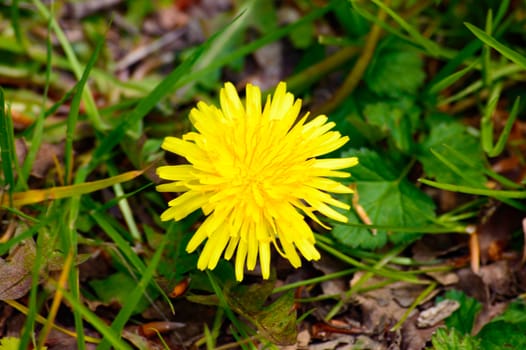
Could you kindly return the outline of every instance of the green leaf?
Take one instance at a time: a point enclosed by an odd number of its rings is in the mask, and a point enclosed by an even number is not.
[[[361,110],[361,106],[357,102],[363,100],[359,97],[349,96],[349,98],[345,99],[340,106],[331,113],[331,120],[337,124],[335,128],[343,134],[349,137],[354,148],[358,148],[373,143],[375,143],[383,138],[382,134],[378,132],[378,127],[373,125],[363,118]]]
[[[477,335],[483,349],[522,349],[526,348],[526,339],[524,335],[526,332],[526,303],[520,299],[510,303],[504,313],[496,317],[489,323],[485,325]]]
[[[315,34],[315,30],[313,22],[307,22],[297,27],[294,30],[290,32],[289,37],[292,43],[296,48],[300,49],[304,49],[310,46],[314,39]]]
[[[288,345],[296,343],[296,313],[294,309],[294,296],[293,291],[287,292],[280,297],[270,305],[264,306],[267,299],[272,293],[274,286],[274,281],[265,281],[260,284],[253,284],[249,286],[243,285],[237,285],[227,289],[225,296],[228,304],[234,311],[250,320],[257,328],[259,333],[274,344],[283,345]]]
[[[392,138],[397,148],[405,153],[410,152],[413,144],[412,134],[416,129],[420,113],[420,109],[415,106],[412,100],[406,98],[402,98],[395,101],[385,101],[373,103],[366,105],[363,112],[368,122],[371,124],[379,127],[383,134]]]
[[[72,46],[58,22],[42,1],[38,0],[33,0],[34,5],[42,16],[47,20],[49,20],[50,26],[55,33],[57,39],[61,46],[68,61],[68,64],[71,70],[79,81],[81,78],[83,73],[83,69]],[[92,94],[89,85],[84,88],[82,97],[87,115],[94,127],[98,130],[104,129],[104,124],[101,119]]]
[[[485,326],[477,335],[480,340],[481,349],[490,350],[513,349],[526,349],[526,343],[526,323],[515,324],[502,321],[492,321]]]
[[[444,321],[449,328],[455,328],[462,334],[471,334],[475,318],[478,313],[482,308],[482,305],[475,299],[467,296],[463,291],[452,290],[445,292],[444,298],[458,301],[461,307],[457,310],[449,317]]]
[[[373,59],[370,63],[367,69],[364,77],[365,81],[370,89],[379,95],[392,97],[396,98],[406,94],[412,95],[417,93],[425,78],[421,56],[415,50],[408,46],[397,45],[389,43],[376,51]]]
[[[111,327],[114,334],[121,334],[126,324],[129,320],[133,313],[137,312],[137,310],[141,308],[146,296],[148,297],[148,301],[152,302],[157,296],[160,288],[155,289],[147,287],[153,286],[153,276],[160,261],[162,254],[170,236],[166,235],[162,242],[157,248],[151,259],[149,261],[146,269],[132,288],[125,289],[127,293],[126,294],[122,307],[112,322]],[[97,349],[101,350],[110,349],[111,339],[105,337]],[[173,306],[170,311],[174,312]],[[168,300],[167,296],[165,299]]]
[[[248,20],[251,26],[255,27],[259,32],[266,34],[275,30],[278,26],[278,22],[277,11],[273,2],[264,0],[256,0],[253,4],[253,6],[249,14],[243,14],[246,16],[251,16]]]
[[[127,274],[121,272],[117,272],[104,279],[98,280],[93,280],[88,283],[93,288],[100,300],[106,303],[117,302],[122,306],[129,296],[130,292],[136,287],[138,282]],[[148,300],[143,297],[136,307],[133,313],[139,313],[145,310],[150,304]]]
[[[469,335],[462,335],[459,331],[454,328],[450,329],[438,328],[436,332],[433,336],[431,340],[434,350],[456,350],[460,349],[465,350],[476,350],[480,349],[477,339]]]
[[[511,302],[506,309],[504,313],[494,318],[492,321],[503,321],[511,323],[526,323],[526,301],[522,299],[518,299],[518,300]]]
[[[483,186],[486,180],[484,174],[484,156],[480,144],[476,138],[467,132],[466,127],[459,122],[452,121],[450,122],[441,122],[432,126],[429,137],[420,145],[417,154],[417,158],[423,164],[425,172],[427,176],[436,178],[440,182],[451,183],[475,186]],[[443,160],[447,160],[446,164]]]
[[[287,292],[270,305],[261,309],[256,316],[257,324],[259,332],[267,339],[276,344],[283,345],[290,345],[296,343],[296,313],[294,307],[294,291],[293,290]]]
[[[425,224],[432,220],[435,216],[434,210],[435,206],[431,199],[408,180],[400,167],[390,163],[389,159],[381,156],[376,152],[368,149],[346,151],[342,156],[346,157],[357,156],[360,161],[359,165],[353,167],[351,180],[356,183],[359,202],[371,220],[373,224],[403,227],[417,227]],[[386,236],[390,242],[397,243],[406,242],[419,235],[413,233],[389,232],[380,229],[375,235],[367,229],[341,224],[335,224],[333,230],[334,237],[342,243],[348,246],[365,248],[378,247],[385,244]],[[357,217],[353,213],[349,218],[349,222],[357,222]]]
[[[332,234],[337,240],[343,243],[347,246],[354,248],[358,247],[363,249],[372,250],[383,247],[388,241],[388,236],[386,231],[379,231],[374,233],[370,230],[362,228],[352,227],[340,224],[333,225]],[[353,210],[348,213],[349,222],[360,222],[359,218]]]

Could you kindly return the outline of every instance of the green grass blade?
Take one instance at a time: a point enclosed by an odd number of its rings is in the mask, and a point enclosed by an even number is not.
[[[13,0],[10,8],[10,12],[11,18],[10,18],[14,33],[15,33],[15,37],[18,43],[22,46],[23,46],[23,38],[21,33],[20,24],[19,0]]]
[[[471,94],[473,94],[480,90],[484,87],[482,80],[478,80],[467,86],[457,93],[449,97],[443,99],[438,102],[438,105],[442,105],[452,103],[456,101],[460,100]],[[493,71],[493,79],[496,80],[520,72],[524,70],[521,66],[514,64],[510,64],[501,67]]]
[[[73,160],[73,140],[79,112],[80,104],[85,87],[91,70],[97,60],[102,47],[104,43],[104,38],[101,37],[97,42],[95,49],[86,66],[78,83],[75,87],[76,91],[73,96],[73,97],[67,119],[67,123],[65,145],[65,163],[64,184],[70,184],[72,180]]]
[[[168,235],[165,235],[161,243],[150,261],[149,261],[147,269],[143,272],[142,276],[135,289],[130,294],[128,298],[124,301],[121,309],[112,323],[111,328],[114,334],[121,334],[127,321],[128,321],[141,298],[144,294],[146,289],[153,279],[157,267],[161,259],[165,247],[168,241]],[[97,349],[104,350],[109,349],[110,345],[109,339],[105,337],[98,347]]]
[[[484,171],[485,174],[498,182],[504,187],[508,188],[509,189],[519,189],[523,187],[519,184],[509,179],[508,178],[497,173],[491,169],[486,168]]]
[[[50,21],[50,24],[54,31],[58,40],[61,45],[68,60],[70,68],[78,80],[80,80],[82,76],[83,68],[75,54],[74,51],[65,34],[60,27],[58,23],[53,17],[52,13],[48,10],[41,0],[33,0],[33,3],[37,8],[40,13],[45,19]],[[87,114],[94,127],[99,130],[105,129],[99,114],[94,100],[89,88],[88,86],[83,93],[83,101],[85,105]]]
[[[482,66],[483,80],[485,87],[490,87],[491,82],[492,78],[491,71],[491,51],[489,45],[484,45],[482,52],[482,58],[483,68]],[[488,36],[491,36],[493,31],[493,18],[491,9],[489,9],[487,14],[486,19],[485,31]]]
[[[297,21],[281,28],[271,31],[266,35],[232,52],[231,54],[218,58],[208,66],[190,73],[182,78],[175,86],[176,89],[205,76],[229,63],[237,60],[249,54],[266,45],[276,41],[285,36],[295,29],[315,20],[321,17],[331,10],[336,3],[342,0],[333,0],[326,6],[315,10],[309,13]]]
[[[132,197],[137,194],[151,187],[153,187],[156,185],[153,183],[149,183],[133,191],[126,193],[121,196],[116,196],[116,197],[109,200],[103,204],[97,207],[97,211],[103,212],[104,211],[108,209],[117,205],[118,205],[119,201]]]
[[[99,318],[85,306],[76,298],[72,296],[69,292],[63,291],[65,299],[71,304],[73,308],[78,310],[85,320],[91,324],[115,349],[132,350],[130,346],[120,338],[120,333],[115,333],[111,328],[106,325],[106,323]]]
[[[301,280],[296,282],[285,284],[275,288],[272,292],[272,294],[281,293],[289,290],[316,284],[326,281],[343,277],[353,273],[357,272],[357,268],[348,269],[332,273],[321,276],[308,279]]]
[[[61,222],[65,222],[68,224],[63,226],[63,233],[60,237],[64,251],[71,252],[71,256],[76,260],[78,255],[78,233],[76,227],[80,209],[80,199],[81,195],[76,195],[65,202],[66,206],[65,210],[62,211],[64,214]],[[79,350],[86,350],[84,327],[82,319],[82,315],[78,309],[73,309],[73,313],[75,328],[77,335],[77,346]],[[73,268],[69,270],[68,281],[72,297],[80,301],[81,299],[79,276],[78,269]],[[80,93],[79,96],[79,102],[80,100]]]
[[[458,67],[469,62],[473,61],[473,57],[475,53],[479,50],[482,44],[479,40],[474,39],[463,48],[455,55],[450,58],[435,76],[431,77],[430,76],[431,80],[428,86],[433,86],[439,82],[445,79],[449,76],[455,73]]]
[[[519,65],[524,69],[526,69],[526,57],[502,44],[493,37],[489,35],[482,30],[475,26],[469,23],[465,22],[465,26],[479,39],[487,45],[496,50],[504,56],[513,62]]]
[[[216,348],[215,344],[215,340],[211,333],[211,332],[207,324],[205,322],[204,327],[204,335],[206,347],[207,350],[212,350]]]
[[[465,233],[466,231],[465,227],[461,225],[454,226],[448,225],[444,225],[440,226],[436,225],[418,226],[414,227],[385,225],[367,224],[348,222],[346,223],[334,222],[334,224],[345,226],[361,228],[370,230],[374,229],[378,230],[394,232],[405,233],[412,233],[419,234],[424,233],[428,234],[441,233],[456,232],[461,233]]]
[[[250,12],[254,11],[255,2],[260,0],[251,0],[242,2],[237,14],[234,19],[220,34],[210,45],[208,49],[201,55],[195,64],[195,69],[198,70],[209,66],[214,63],[221,54],[225,47],[250,24],[251,19],[252,20]]]
[[[422,39],[413,37],[413,36],[404,34],[401,30],[392,26],[387,22],[381,20],[375,15],[369,12],[363,7],[357,5],[355,0],[350,0],[353,4],[353,10],[362,17],[367,20],[377,25],[383,29],[388,33],[390,33],[400,38],[405,41],[414,45],[422,50],[427,52],[430,56],[436,57],[451,58],[457,55],[457,51],[447,48],[441,47],[437,44],[424,37],[422,37],[424,41],[431,43],[430,45],[434,46],[435,50],[434,52],[430,52],[425,45],[422,45]],[[409,28],[412,26],[408,24]],[[404,21],[403,19],[400,20]]]
[[[42,142],[44,127],[44,123],[46,116],[45,106],[46,106],[48,99],[48,92],[51,80],[52,60],[51,26],[50,20],[48,23],[48,29],[46,39],[45,83],[42,98],[42,105],[43,111],[40,113],[32,127],[31,144],[21,169],[19,176],[17,187],[17,191],[28,188],[27,182],[38,151]]]
[[[121,199],[117,203],[120,209],[124,219],[128,227],[129,231],[131,235],[135,241],[141,241],[141,235],[135,219],[132,209],[131,209],[127,199],[129,196],[125,195],[124,191],[121,184],[114,184],[113,187],[116,197]],[[116,176],[118,173],[117,167],[111,162],[107,162],[108,171],[111,176]]]
[[[494,190],[479,188],[470,187],[451,184],[441,183],[426,179],[421,178],[418,181],[426,185],[448,191],[456,192],[475,195],[481,195],[491,197],[498,199],[500,198],[511,199],[522,199],[526,198],[526,190],[520,191]]]
[[[218,297],[219,301],[219,305],[224,311],[227,317],[232,323],[236,329],[241,335],[243,339],[248,339],[249,337],[245,330],[243,326],[235,315],[233,311],[228,304],[228,302],[222,289],[216,278],[210,270],[206,270],[206,273],[216,296]]]
[[[460,178],[464,179],[466,182],[472,185],[476,185],[475,184],[472,180],[472,179],[466,172],[459,168],[454,164],[446,157],[439,153],[435,150],[434,149],[430,149],[431,153],[440,161],[445,165],[454,173]]]
[[[12,248],[18,244],[26,239],[30,238],[39,232],[47,225],[51,222],[52,218],[53,217],[44,213],[38,222],[37,222],[26,230],[8,240],[7,242],[0,244],[0,255],[4,255]]]
[[[441,56],[441,51],[436,43],[424,37],[420,32],[420,31],[406,21],[390,8],[382,1],[378,0],[372,0],[373,4],[374,3],[383,10],[397,23],[420,45],[427,50],[430,55],[435,56]]]
[[[441,91],[455,83],[467,73],[471,71],[479,62],[475,61],[463,69],[448,76],[438,81],[432,85],[429,89],[429,94],[435,94]]]
[[[80,310],[76,309],[73,309],[73,314],[75,329],[77,336],[77,348],[80,350],[86,350],[85,334],[85,330]],[[80,290],[79,273],[77,268],[72,268],[69,272],[68,281],[70,288],[72,297],[79,301],[82,299]],[[70,250],[72,250],[75,258],[75,260],[78,255],[77,250],[78,243],[77,242],[77,237],[78,233],[75,227],[68,227],[66,233],[70,242],[71,246]],[[78,219],[78,210],[71,210],[70,219],[73,218]]]
[[[516,184],[494,172],[486,168],[485,168],[483,173],[495,179],[503,184],[509,188],[513,188],[518,189],[523,188],[518,184]],[[446,147],[453,157],[461,161],[468,166],[472,163],[469,158],[464,154],[446,144],[444,147]],[[507,204],[520,210],[526,210],[526,205],[522,204],[522,203],[510,198],[504,198],[500,197],[499,200]]]
[[[502,89],[502,84],[496,84],[492,89],[489,98],[488,98],[486,107],[484,111],[484,114],[481,119],[481,141],[482,147],[485,153],[489,153],[493,148],[493,122],[492,118],[498,103]]]
[[[511,111],[509,115],[504,128],[494,148],[489,152],[488,151],[488,156],[495,157],[499,155],[503,151],[513,126],[518,114],[520,103],[520,97],[517,97],[514,103]]]
[[[10,14],[11,18],[10,18],[14,33],[15,33],[15,37],[18,43],[22,46],[23,46],[23,40],[22,33],[20,27],[20,17],[19,4],[19,0],[13,0],[10,9]]]
[[[403,315],[398,321],[398,322],[389,330],[393,332],[398,330],[404,323],[412,312],[414,311],[417,306],[421,303],[433,292],[437,286],[437,282],[432,282],[423,292],[418,295],[418,296],[413,302],[407,309],[404,313]]]
[[[369,271],[362,275],[342,297],[330,310],[325,317],[325,320],[328,321],[332,319],[340,310],[352,295],[356,293],[367,280],[374,276],[376,270],[380,270],[394,258],[400,254],[407,246],[407,244],[403,244],[393,248],[392,250],[387,252],[377,261],[374,264]],[[399,274],[399,276],[404,276],[404,272],[394,272]]]
[[[8,194],[8,200],[9,206],[13,206],[13,193],[15,185],[14,174],[15,162],[17,161],[14,143],[14,131],[11,116],[7,113],[3,89],[0,87],[0,146],[1,150],[0,157],[2,164],[3,173],[5,181],[4,186],[7,190]]]
[[[396,280],[401,280],[417,284],[426,284],[427,282],[421,280],[413,276],[408,275],[400,272],[387,269],[384,267],[380,268],[368,265],[359,261],[348,255],[340,251],[341,248],[335,247],[327,243],[322,240],[318,239],[319,235],[315,235],[317,236],[316,245],[328,253],[340,260],[355,267],[365,271],[371,272],[377,275]]]
[[[119,251],[131,264],[138,274],[142,275],[147,268],[143,262],[133,250],[128,242],[123,237],[123,235],[116,227],[119,223],[112,223],[112,220],[105,215],[102,211],[104,207],[99,205],[94,201],[89,198],[84,198],[85,206],[91,208],[90,215],[94,220],[97,223],[116,245]],[[156,283],[155,286],[170,306],[173,313],[173,307],[169,299],[161,288]],[[173,239],[172,230],[169,229],[167,235],[169,239]],[[129,269],[129,273],[134,276],[135,272],[133,269]],[[185,226],[179,225],[176,228],[185,229]]]
[[[105,217],[103,213],[93,210],[95,211],[90,212],[91,216],[94,220],[110,238],[115,244],[119,250],[128,260],[132,265],[140,274],[144,273],[146,267],[142,261],[133,250],[130,245]],[[85,199],[87,205],[93,205],[92,208],[96,209],[97,205],[93,200]]]
[[[508,9],[510,4],[510,0],[501,0],[500,3],[499,7],[497,11],[497,15],[495,16],[494,25],[496,27],[498,26],[506,13]]]
[[[103,139],[99,147],[94,151],[92,160],[86,171],[86,175],[123,139],[127,130],[133,125],[145,117],[147,113],[151,111],[159,101],[173,90],[177,82],[190,71],[191,68],[207,46],[213,39],[213,37],[203,44],[186,60],[175,69],[152,90],[147,96],[140,100],[137,106],[133,109],[129,115],[124,118],[122,122]],[[78,177],[78,182],[82,179]]]
[[[37,238],[37,243],[34,264],[32,270],[32,274],[31,287],[29,297],[27,318],[24,324],[23,332],[20,338],[21,340],[19,348],[22,349],[27,349],[30,343],[33,332],[35,332],[34,326],[38,314],[37,301],[37,293],[39,292],[39,288],[41,269],[44,263],[44,257],[42,253],[43,241],[45,236],[42,231],[38,230],[39,234]]]

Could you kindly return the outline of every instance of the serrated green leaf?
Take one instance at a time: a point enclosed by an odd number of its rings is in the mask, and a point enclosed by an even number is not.
[[[445,293],[444,298],[458,301],[461,307],[457,310],[449,317],[444,321],[449,328],[455,328],[462,334],[471,334],[475,318],[478,313],[482,308],[482,306],[476,299],[466,296],[465,292],[454,290],[450,290]]]
[[[294,298],[293,291],[289,291],[280,297],[270,305],[264,306],[267,299],[274,289],[274,281],[264,281],[264,282],[248,286],[244,285],[236,285],[227,289],[225,295],[228,305],[239,314],[247,318],[256,326],[258,330],[265,338],[278,345],[288,345],[296,343],[296,313],[294,309]]]
[[[362,117],[361,107],[358,101],[363,100],[359,97],[351,96],[342,102],[342,103],[331,115],[331,120],[337,124],[336,129],[338,130],[344,135],[348,136],[350,139],[354,148],[358,148],[367,145],[371,143],[375,143],[383,138],[382,134],[378,132],[378,128],[370,124]]]
[[[366,149],[345,151],[342,156],[346,157],[357,156],[360,160],[360,164],[352,168],[352,181],[356,183],[359,202],[371,220],[373,224],[403,227],[417,227],[425,224],[432,220],[435,216],[434,210],[435,206],[431,199],[404,177],[400,169],[374,151]],[[413,233],[405,233],[387,232],[380,230],[374,235],[367,229],[340,224],[335,224],[333,230],[334,237],[344,244],[353,247],[359,247],[363,248],[378,247],[385,243],[386,235],[389,241],[396,243],[406,242],[418,236]],[[350,216],[349,220],[353,223],[357,220],[356,216]],[[355,236],[362,239],[356,241]]]
[[[492,321],[503,321],[511,323],[526,323],[526,302],[522,299],[518,299],[518,300],[511,302],[506,309],[502,314],[494,318]]]
[[[384,135],[392,138],[396,147],[403,152],[407,153],[411,150],[413,143],[412,135],[416,128],[420,114],[420,110],[414,104],[412,100],[406,98],[402,98],[395,101],[385,101],[373,103],[366,105],[363,112],[368,122],[373,125],[378,126]]]
[[[339,241],[349,247],[371,250],[377,249],[383,247],[388,241],[387,231],[381,231],[374,233],[370,230],[345,225],[335,224],[332,230],[332,235]],[[350,222],[360,222],[359,218],[352,210],[348,215],[348,217]]]
[[[480,340],[481,349],[488,350],[515,349],[526,349],[526,323],[522,323],[514,324],[503,321],[489,322],[477,335]]]
[[[256,316],[258,323],[258,331],[265,336],[265,338],[276,344],[283,345],[290,345],[296,343],[296,313],[294,307],[294,291],[291,290],[287,292],[270,305],[268,307],[264,307]]]
[[[364,78],[369,88],[376,93],[383,96],[387,96],[395,98],[408,94],[416,94],[425,79],[422,60],[419,54],[414,50],[412,50],[408,47],[399,47],[386,46],[377,50],[374,58],[367,69]]]
[[[444,122],[433,125],[429,136],[420,146],[417,155],[418,160],[423,164],[425,172],[427,176],[436,178],[438,182],[451,183],[475,186],[483,186],[486,180],[484,174],[484,158],[480,144],[476,138],[468,133],[466,127],[459,122]],[[444,158],[447,162],[443,162]]]
[[[274,281],[268,280],[261,283],[253,284],[248,286],[244,285],[233,285],[232,287],[228,288],[225,294],[227,298],[227,302],[232,306],[238,309],[251,314],[256,313],[261,309],[272,292],[274,288]]]
[[[121,272],[117,272],[104,279],[90,281],[89,284],[94,290],[100,299],[102,301],[106,303],[117,302],[123,305],[129,296],[130,292],[134,290],[138,283],[138,282],[128,275]],[[150,305],[149,301],[144,298],[142,298],[135,309],[133,313],[139,313],[146,309]],[[149,295],[156,293],[152,290]]]
[[[526,339],[523,334],[526,334],[526,303],[520,299],[509,304],[505,311],[483,327],[477,335],[483,349],[522,349],[526,348]]]
[[[433,346],[433,350],[476,350],[480,349],[477,339],[469,335],[463,335],[458,331],[454,328],[450,329],[439,328],[433,336],[431,341]]]

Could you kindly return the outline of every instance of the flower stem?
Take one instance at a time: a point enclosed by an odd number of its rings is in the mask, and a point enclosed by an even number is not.
[[[287,85],[290,90],[297,92],[297,90],[302,89],[316,81],[321,77],[336,69],[358,53],[361,48],[354,46],[350,46],[342,49],[330,56],[295,75],[291,77],[287,80]]]
[[[356,63],[344,82],[329,101],[320,107],[319,110],[312,113],[315,115],[328,113],[335,109],[346,97],[352,93],[362,78],[371,60],[378,42],[381,36],[382,31],[380,26],[374,23],[365,41],[365,45],[362,53],[357,60]],[[385,21],[387,14],[384,10],[380,9],[377,15],[378,20],[381,22]]]

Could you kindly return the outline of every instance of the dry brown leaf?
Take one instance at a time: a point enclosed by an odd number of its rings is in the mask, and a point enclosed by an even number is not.
[[[18,299],[26,295],[31,287],[31,272],[36,253],[34,244],[32,240],[26,240],[15,247],[6,260],[0,258],[0,281],[0,300]]]
[[[418,328],[426,328],[434,326],[448,317],[461,306],[458,301],[454,300],[445,299],[440,302],[434,306],[423,311],[419,315],[416,323]]]

